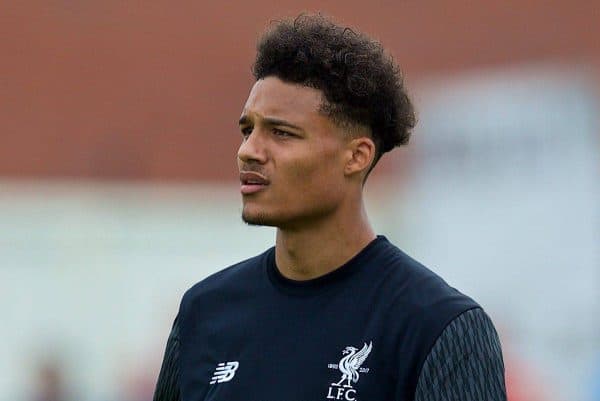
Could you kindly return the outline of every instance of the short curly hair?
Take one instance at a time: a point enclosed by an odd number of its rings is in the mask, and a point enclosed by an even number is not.
[[[404,87],[401,72],[391,56],[386,53],[380,43],[349,28],[337,25],[323,15],[301,15],[295,19],[276,21],[258,42],[256,59],[252,69],[256,81],[272,75],[285,81],[312,87],[322,91],[326,100],[321,109],[338,124],[360,125],[369,127],[376,146],[376,154],[371,169],[382,155],[395,147],[408,143],[410,133],[416,122],[414,109]]]

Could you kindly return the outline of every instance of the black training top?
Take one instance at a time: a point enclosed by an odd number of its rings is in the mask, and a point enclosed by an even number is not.
[[[328,274],[312,280],[298,282],[283,278],[275,265],[274,248],[213,275],[192,287],[184,296],[168,344],[154,397],[154,401],[190,401],[213,400],[242,401],[290,401],[463,400],[505,400],[504,371],[498,338],[489,319],[475,302],[447,285],[442,279],[409,257],[382,237],[378,237],[346,264]]]

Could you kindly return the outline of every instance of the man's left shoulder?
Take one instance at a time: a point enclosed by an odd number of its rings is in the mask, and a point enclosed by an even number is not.
[[[439,275],[398,248],[390,243],[389,264],[387,268],[386,280],[389,290],[393,293],[393,297],[396,301],[395,306],[409,312],[420,324],[427,324],[444,325],[465,311],[476,308],[480,308],[479,304],[471,298],[449,284]]]

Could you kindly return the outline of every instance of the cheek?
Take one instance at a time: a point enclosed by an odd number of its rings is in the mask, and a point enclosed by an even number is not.
[[[329,197],[330,194],[335,194],[340,192],[342,186],[343,176],[339,152],[331,151],[326,151],[322,149],[313,149],[306,158],[299,159],[290,165],[290,183],[293,182],[297,189],[302,191],[304,197],[308,196],[317,197]]]

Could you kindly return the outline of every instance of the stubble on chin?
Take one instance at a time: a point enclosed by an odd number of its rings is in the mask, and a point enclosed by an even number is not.
[[[249,213],[242,209],[241,219],[242,217],[243,222],[249,225],[254,226],[275,226],[274,222],[269,217],[269,216],[263,213],[259,213],[253,214]]]

